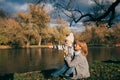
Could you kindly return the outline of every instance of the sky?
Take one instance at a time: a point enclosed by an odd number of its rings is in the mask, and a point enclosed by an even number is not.
[[[1,8],[7,12],[11,14],[14,13],[21,11],[27,11],[28,9],[28,3],[23,0],[0,0],[0,8]]]
[[[1,8],[7,12],[11,14],[21,11],[24,11],[22,12],[29,10],[28,1],[31,1],[29,0],[0,0],[0,8]],[[86,12],[90,10],[90,8],[95,4],[91,1],[93,0],[72,0],[75,2],[76,1],[78,2],[74,4],[74,7],[76,7],[78,3],[80,10],[82,10],[84,12]],[[50,3],[46,4],[45,8],[47,12],[47,13],[52,14],[53,11],[54,13],[54,9],[55,9],[52,4],[48,4]],[[117,6],[117,11],[119,11],[120,13],[120,5],[118,8]],[[80,23],[82,22],[78,23],[75,25],[74,26],[78,27],[79,25],[77,24],[82,24]],[[61,15],[64,17],[65,19],[65,15]],[[107,0],[110,1],[115,1],[113,0]],[[57,1],[61,1],[63,0],[59,0]],[[54,17],[58,14],[52,16],[54,16]],[[82,28],[81,29],[82,31]]]
[[[29,0],[0,0],[0,8],[4,9],[5,10],[9,13],[14,13],[20,11],[24,11],[28,10],[28,1],[31,1]],[[87,10],[87,7],[88,9],[91,3],[91,1],[89,0],[77,0],[80,1],[81,5],[80,6],[82,10],[86,10]],[[48,7],[49,8],[50,4]],[[52,8],[52,7],[51,6],[51,8]],[[83,9],[83,7],[84,7],[84,8]],[[48,9],[48,10],[49,10],[50,9]],[[86,8],[86,9],[85,9],[85,8]]]
[[[28,10],[29,8],[28,4],[28,0],[0,0],[0,8],[1,8],[7,12],[11,14],[13,14],[20,11],[24,11],[23,12]],[[86,11],[88,7],[89,9],[90,2],[87,2],[91,0],[89,0],[82,0],[79,2],[83,5],[80,6],[82,10],[83,7],[86,8]],[[50,13],[54,11],[54,7],[50,4],[46,4],[45,8],[48,14],[49,13]],[[82,26],[78,29],[77,25],[79,24],[79,23],[71,27],[70,28],[70,29],[75,30],[78,32],[83,30],[85,28],[81,25]]]
[[[21,11],[27,11],[29,9],[28,4],[28,2],[32,1],[30,0],[0,0],[0,8],[4,9],[5,11],[9,13],[13,13]],[[89,10],[94,4],[92,0],[73,0],[74,2],[78,2],[76,3],[75,3],[73,7],[77,7],[75,6],[79,5],[80,10],[84,11],[82,12],[86,11],[84,12],[88,11],[89,11]],[[47,4],[46,8],[48,11],[49,13],[51,9],[52,10],[55,8],[51,5],[53,4]],[[118,6],[117,11],[120,11],[120,4],[119,7]],[[56,0],[57,1],[61,2],[62,4],[62,0]],[[110,1],[116,1],[114,0],[107,0]],[[66,0],[63,0],[64,1]]]
[[[1,8],[7,12],[11,14],[14,13],[21,11],[23,11],[23,12],[28,10],[29,8],[28,3],[32,0],[0,0],[0,8]],[[72,8],[78,6],[79,4],[79,8],[82,12],[86,12],[89,11],[94,4],[95,3],[91,0],[73,0],[73,5],[75,6],[72,6]],[[49,13],[53,12],[54,9],[53,4],[48,4],[50,3],[46,4],[46,11]],[[66,3],[62,1],[68,1],[66,0],[54,0],[57,2],[58,1],[60,3],[66,4]],[[120,13],[120,4],[116,9],[116,11],[119,11]],[[108,2],[114,1],[116,0],[106,0],[104,1],[110,1]],[[50,0],[46,0],[48,1]],[[62,16],[64,16],[63,14]]]

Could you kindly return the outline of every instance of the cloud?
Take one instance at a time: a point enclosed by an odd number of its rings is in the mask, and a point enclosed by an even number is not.
[[[23,12],[28,10],[29,8],[28,4],[26,3],[21,5],[17,4],[16,3],[16,7],[13,8],[15,12],[23,11],[21,12]]]
[[[0,0],[0,8],[1,8],[7,12],[13,14],[11,13],[15,13],[21,11],[27,11],[29,7],[27,3],[20,4],[16,2],[5,2],[5,0]]]
[[[5,0],[0,0],[0,2],[5,2]]]
[[[54,8],[52,4],[47,3],[47,5],[46,3],[44,8],[46,12],[46,13],[51,14],[54,10]]]
[[[77,32],[75,33],[82,32],[85,30],[85,27],[82,22],[77,22],[79,23],[75,23],[70,27],[68,28],[72,31],[73,31]]]

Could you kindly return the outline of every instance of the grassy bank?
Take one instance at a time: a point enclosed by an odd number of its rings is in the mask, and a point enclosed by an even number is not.
[[[4,46],[3,44],[1,47],[0,45],[0,49],[5,49],[18,48],[44,48],[49,46],[47,45],[39,45],[41,46],[35,45],[25,46],[17,47],[5,46],[7,45]]]
[[[44,48],[49,46],[47,45],[39,45],[41,46],[36,45],[24,46],[18,47],[14,47],[7,45],[0,45],[0,49],[4,49],[17,48]],[[108,44],[88,44],[89,47],[119,47],[120,45],[120,44],[110,44],[112,45]]]
[[[49,46],[47,45],[39,45],[41,46],[35,45],[25,46],[17,47],[13,47],[6,45],[0,45],[0,49],[6,49],[19,48],[47,48]],[[120,47],[120,45],[111,45],[99,44],[88,44],[88,47]]]
[[[83,79],[86,80],[120,80],[120,61],[105,61],[103,62],[94,62],[94,63],[90,65],[90,71],[91,77],[87,79]],[[53,79],[50,77],[50,74],[56,69],[52,69],[48,70],[36,71],[24,73],[14,73],[12,77],[11,76],[11,80],[13,78],[15,80],[64,80],[62,79],[64,78],[60,77]],[[2,80],[1,78],[0,80]]]
[[[8,49],[13,47],[7,46],[4,45],[3,47],[3,45],[1,46],[0,44],[0,49]]]

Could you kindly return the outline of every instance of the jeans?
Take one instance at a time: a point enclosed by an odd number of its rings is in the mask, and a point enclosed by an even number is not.
[[[68,67],[65,63],[63,66],[58,69],[58,70],[51,74],[51,76],[55,78],[58,77],[65,72],[68,68]]]
[[[66,77],[70,76],[70,74],[74,73],[75,69],[74,67],[71,67],[65,72],[65,76],[68,76]]]

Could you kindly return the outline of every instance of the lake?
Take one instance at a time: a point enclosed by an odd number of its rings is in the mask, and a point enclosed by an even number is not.
[[[64,60],[63,58],[64,52],[59,50],[52,49],[46,48],[29,48],[27,49],[0,49],[0,73],[17,73],[15,72],[19,73],[35,71],[46,70],[50,69],[57,68],[64,64]],[[120,47],[113,47],[109,48],[103,47],[89,47],[89,53],[87,57],[89,64],[93,63],[95,61],[103,61],[113,59],[120,59]]]

